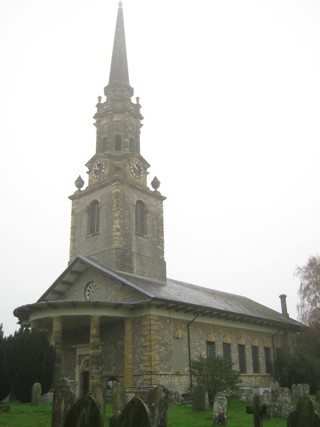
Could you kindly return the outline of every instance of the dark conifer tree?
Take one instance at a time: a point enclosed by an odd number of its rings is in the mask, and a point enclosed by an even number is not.
[[[30,402],[32,386],[36,381],[40,383],[42,387],[42,393],[46,393],[49,389],[53,378],[55,355],[54,347],[49,344],[46,334],[42,331],[23,329],[8,338],[7,343],[5,357],[5,362],[12,390],[17,398],[22,402]]]
[[[3,327],[1,323],[0,326],[0,402],[6,397],[7,397],[10,391],[10,385],[9,380],[6,369],[5,370],[4,358],[6,343],[6,338],[4,338]]]

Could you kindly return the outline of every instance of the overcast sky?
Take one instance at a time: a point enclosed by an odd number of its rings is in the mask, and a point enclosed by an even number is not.
[[[172,278],[246,296],[280,312],[280,293],[288,294],[288,313],[296,319],[299,282],[294,275],[296,267],[305,264],[309,256],[320,253],[320,127],[320,0],[174,0],[123,0],[130,80],[140,101],[145,119],[141,137],[142,154],[151,165],[150,180],[156,175],[161,182],[160,190],[167,198],[165,205],[165,232],[167,273]],[[16,320],[12,313],[15,307],[36,301],[67,266],[68,258],[71,201],[67,197],[75,191],[74,181],[80,175],[87,178],[85,164],[95,152],[95,131],[92,118],[97,100],[108,80],[117,8],[117,0],[0,0],[0,77],[1,207],[0,214],[1,238],[1,279],[0,320],[7,336],[16,329]]]

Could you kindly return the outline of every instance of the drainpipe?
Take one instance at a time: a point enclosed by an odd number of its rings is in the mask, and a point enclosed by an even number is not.
[[[274,360],[273,369],[273,376],[275,376],[277,363],[276,357],[276,353],[275,346],[274,337],[282,330],[278,330],[275,334],[272,335],[272,340],[273,356]]]
[[[201,313],[198,313],[187,325],[187,331],[188,347],[189,365],[190,384],[190,390],[191,392],[193,387],[192,378],[191,359],[191,350],[190,333],[190,326],[196,319]]]

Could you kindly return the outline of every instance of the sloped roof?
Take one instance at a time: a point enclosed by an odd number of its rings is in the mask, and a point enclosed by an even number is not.
[[[302,324],[287,317],[276,311],[245,297],[208,288],[172,279],[162,282],[121,272],[117,272],[107,267],[92,257],[78,256],[39,299],[36,304],[55,301],[60,304],[68,302],[63,297],[67,288],[72,285],[87,268],[93,268],[101,274],[119,281],[122,285],[127,286],[141,294],[138,304],[149,302],[168,309],[206,315],[216,318],[221,318],[243,322],[263,324],[298,330]]]

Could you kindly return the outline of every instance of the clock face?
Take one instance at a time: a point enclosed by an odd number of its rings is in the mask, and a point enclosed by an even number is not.
[[[142,177],[144,173],[143,166],[137,161],[132,161],[130,165],[130,170],[133,176],[138,179],[138,178]]]
[[[96,161],[98,162],[94,163],[92,170],[92,175],[97,179],[102,176],[105,170],[105,163],[102,161]]]

